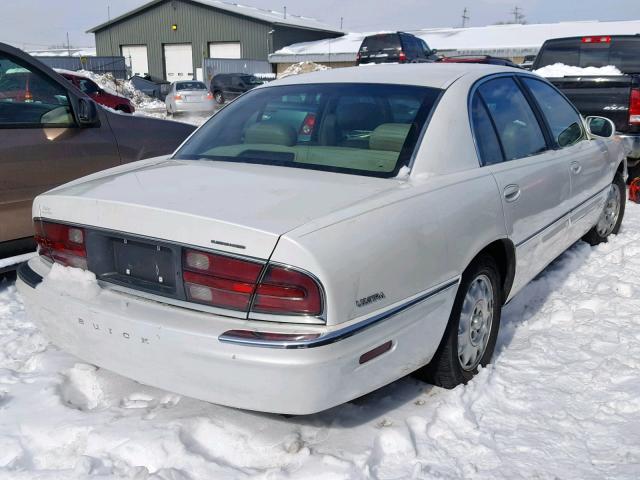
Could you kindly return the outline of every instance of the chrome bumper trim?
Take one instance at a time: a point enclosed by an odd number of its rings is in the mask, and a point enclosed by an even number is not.
[[[398,314],[438,294],[450,289],[459,284],[461,276],[435,287],[408,301],[366,319],[343,328],[328,332],[314,339],[298,341],[278,341],[256,339],[252,339],[235,337],[223,334],[218,337],[220,342],[225,343],[246,346],[265,348],[286,349],[302,349],[319,347],[331,344],[346,339]]]

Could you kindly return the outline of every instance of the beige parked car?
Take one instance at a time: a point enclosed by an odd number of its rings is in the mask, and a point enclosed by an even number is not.
[[[170,153],[194,130],[193,126],[181,123],[115,113],[98,106],[87,96],[50,68],[21,51],[0,43],[0,259],[34,249],[31,205],[35,196],[54,187],[79,177],[125,163]]]

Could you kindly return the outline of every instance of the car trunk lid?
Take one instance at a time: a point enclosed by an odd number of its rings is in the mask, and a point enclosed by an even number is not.
[[[341,209],[394,187],[398,182],[393,180],[282,167],[198,160],[167,160],[134,170],[100,177],[58,188],[37,198],[34,211],[42,217],[82,225],[94,226],[106,230],[134,234],[138,236],[265,259],[269,257],[281,235],[312,220],[317,220]]]

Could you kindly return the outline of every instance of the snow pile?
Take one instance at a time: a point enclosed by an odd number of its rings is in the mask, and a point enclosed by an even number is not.
[[[91,47],[87,47],[77,48],[73,47],[71,48],[55,48],[36,50],[30,50],[26,52],[35,57],[49,57],[53,56],[60,57],[79,57],[96,56],[96,49]]]
[[[467,385],[447,391],[407,378],[350,403],[310,417],[285,417],[225,408],[145,386],[109,372],[85,364],[49,344],[30,321],[13,284],[0,284],[0,477],[14,480],[112,478],[167,480],[224,479],[423,479],[569,479],[638,478],[640,455],[640,205],[629,204],[621,233],[607,244],[593,248],[582,242],[576,244],[505,307],[494,362]],[[61,280],[79,273],[60,270]]]
[[[546,66],[534,71],[534,73],[547,78],[557,78],[573,76],[619,76],[623,74],[618,68],[612,65],[601,67],[584,67],[571,66],[560,63]]]
[[[151,97],[136,89],[132,82],[118,79],[115,78],[112,73],[95,73],[87,70],[69,71],[62,69],[54,69],[60,73],[66,73],[81,76],[92,80],[108,93],[128,98],[134,105],[136,109],[151,110],[165,110],[165,104],[161,101]]]
[[[62,295],[67,295],[71,291],[74,297],[89,300],[94,298],[99,295],[101,290],[97,282],[96,276],[91,272],[77,268],[67,267],[54,263],[50,271],[43,281],[41,285],[48,289],[54,290]]]
[[[308,61],[293,64],[290,66],[283,72],[279,76],[279,78],[284,78],[289,76],[318,71],[323,71],[328,70],[331,68],[324,65]]]

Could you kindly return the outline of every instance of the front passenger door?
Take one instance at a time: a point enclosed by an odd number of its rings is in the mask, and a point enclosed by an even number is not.
[[[567,160],[550,148],[549,141],[535,113],[517,82],[512,76],[503,76],[485,81],[476,89],[472,102],[472,116],[477,146],[486,168],[490,169],[496,181],[502,200],[507,231],[516,248],[516,273],[512,295],[536,275],[563,250],[566,244],[568,221],[565,215],[569,209],[570,193],[569,169]]]
[[[571,222],[572,234],[569,239],[569,244],[584,235],[598,220],[612,175],[605,139],[590,140],[587,135],[580,114],[555,88],[542,80],[529,77],[522,77],[523,82],[534,97],[549,126],[556,147],[562,155],[566,156],[569,166],[571,182]]]
[[[87,174],[120,164],[120,159],[115,140],[103,112],[98,108],[102,125],[89,128],[80,128],[77,123],[69,99],[67,86],[54,80],[28,61],[29,57],[18,52],[14,55],[0,49],[0,243],[33,236],[31,206],[35,196],[54,187]]]

